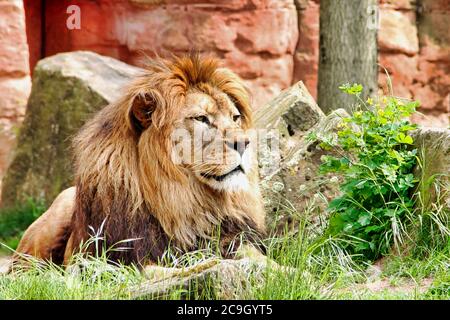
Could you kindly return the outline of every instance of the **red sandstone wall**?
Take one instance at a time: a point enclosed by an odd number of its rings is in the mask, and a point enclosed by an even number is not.
[[[15,134],[24,115],[26,102],[31,88],[31,81],[29,73],[29,58],[27,42],[25,31],[25,20],[23,4],[19,1],[8,1],[0,0],[0,178],[1,178],[9,162],[14,144]]]
[[[162,54],[187,52],[192,48],[211,53],[223,59],[226,65],[234,70],[247,82],[253,93],[255,107],[264,103],[272,96],[295,81],[303,80],[311,92],[316,97],[318,61],[319,27],[319,0],[100,0],[96,1],[80,0],[47,0],[44,10],[45,40],[41,36],[41,27],[36,18],[36,12],[42,11],[41,0],[24,0],[27,11],[27,23],[32,65],[41,57],[65,51],[84,49],[115,57],[132,64],[140,65],[141,51],[151,55],[155,52]],[[427,117],[419,116],[415,119],[427,125],[448,126],[450,49],[449,30],[450,0],[421,0],[422,5],[418,8],[414,0],[380,0],[381,6],[379,39],[380,63],[390,74],[396,95],[420,100],[423,106],[422,111]],[[82,30],[70,30],[66,29],[67,7],[71,4],[79,4],[82,14]],[[380,69],[380,86],[386,90],[386,74]]]
[[[419,110],[427,116],[416,116],[415,120],[425,125],[445,127],[449,127],[450,98],[450,0],[420,0],[421,5],[417,7],[415,1],[403,0],[382,0],[379,39],[379,48],[380,52],[379,63],[387,69],[391,75],[394,87],[394,94],[404,97],[420,100],[423,107]],[[380,73],[380,84],[385,84],[385,76]]]
[[[422,107],[419,111],[425,115],[416,115],[413,120],[424,125],[444,127],[449,127],[450,105],[450,0],[421,0],[422,5],[418,7],[416,1],[406,0],[380,0],[379,59],[379,64],[387,70],[391,78],[395,95],[421,101]],[[319,27],[319,0],[297,0],[299,27],[299,39],[294,57],[294,81],[303,80],[311,92],[316,95],[318,65]],[[379,83],[383,91],[387,92],[387,79],[384,70],[380,68]]]
[[[187,52],[194,48],[198,50],[214,54],[224,60],[225,65],[233,69],[247,82],[253,93],[255,105],[260,105],[275,94],[292,83],[294,65],[293,56],[298,39],[297,16],[296,8],[292,0],[168,0],[164,1],[134,0],[127,1],[109,0],[89,1],[49,0],[46,5],[45,56],[64,51],[84,49],[115,57],[126,62],[139,65],[142,59],[141,50],[152,56],[153,52],[163,54]],[[66,9],[69,4],[76,4],[80,6],[82,14],[82,29],[70,31],[66,29]]]
[[[0,133],[0,178],[8,161],[14,135],[14,127],[19,123],[24,112],[24,105],[30,89],[29,62],[33,68],[39,59],[60,52],[76,50],[90,50],[117,58],[132,64],[140,64],[141,50],[151,55],[155,52],[162,54],[187,52],[192,48],[213,54],[224,60],[225,65],[233,69],[247,82],[253,93],[255,107],[261,105],[282,89],[299,80],[303,80],[311,92],[316,97],[319,33],[319,0],[74,0],[46,0],[44,6],[42,0],[24,0],[25,14],[21,0],[0,0],[0,94],[0,127],[4,128]],[[380,63],[390,73],[394,87],[394,94],[420,100],[423,106],[422,111],[427,117],[415,117],[419,121],[427,125],[449,127],[450,83],[450,0],[421,0],[422,5],[418,8],[411,0],[380,0],[381,10],[379,39]],[[72,3],[81,7],[81,30],[69,30],[66,26],[67,15],[66,10]],[[380,71],[380,87],[386,88],[386,76]]]

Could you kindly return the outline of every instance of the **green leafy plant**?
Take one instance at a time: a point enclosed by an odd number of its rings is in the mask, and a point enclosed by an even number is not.
[[[346,238],[345,247],[350,253],[360,255],[366,259],[373,260],[388,252],[393,244],[399,246],[402,242],[403,224],[413,207],[412,193],[416,182],[412,172],[417,160],[417,151],[413,146],[413,139],[408,133],[417,127],[405,119],[413,113],[418,106],[418,102],[405,102],[393,97],[384,97],[375,102],[369,98],[366,102],[361,99],[362,86],[345,84],[339,88],[344,92],[353,95],[360,101],[362,109],[343,119],[334,145],[329,141],[321,142],[324,148],[339,146],[344,151],[342,157],[324,156],[320,169],[322,173],[335,172],[343,175],[344,181],[340,188],[342,195],[329,203],[331,217],[328,230],[330,234]]]

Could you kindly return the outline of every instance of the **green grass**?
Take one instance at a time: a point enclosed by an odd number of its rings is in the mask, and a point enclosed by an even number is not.
[[[233,294],[233,298],[249,299],[450,299],[450,231],[448,211],[437,202],[427,203],[423,198],[427,191],[418,189],[416,196],[418,204],[415,210],[408,213],[407,225],[402,236],[404,240],[399,249],[395,249],[378,261],[381,270],[374,273],[371,265],[356,255],[352,256],[343,250],[346,240],[338,237],[325,236],[320,231],[326,230],[326,219],[319,225],[311,225],[307,218],[312,212],[299,213],[286,208],[280,208],[295,219],[297,228],[274,234],[266,240],[268,256],[280,265],[287,266],[295,270],[289,274],[269,267],[261,273],[249,274],[247,284]],[[95,257],[75,256],[75,264],[82,267],[65,269],[53,264],[31,260],[31,266],[7,275],[0,275],[0,299],[129,299],[133,297],[132,288],[147,280],[136,267],[109,263],[105,255]],[[44,207],[31,201],[25,205],[0,212],[0,242],[14,249],[24,229],[44,211]],[[193,281],[190,290],[178,289],[172,290],[164,299],[213,299],[219,297],[214,283],[198,283]],[[194,252],[181,257],[172,257],[164,261],[170,266],[187,267],[214,257],[214,245],[208,250]],[[11,250],[3,249],[3,253],[11,254]],[[435,184],[434,189],[443,190]],[[443,192],[437,192],[438,199]]]
[[[421,251],[421,256],[391,254],[382,259],[380,273],[374,277],[368,270],[368,265],[354,262],[356,259],[342,250],[341,239],[325,238],[317,235],[306,220],[300,220],[297,230],[267,239],[268,255],[279,264],[296,269],[290,274],[269,267],[260,274],[249,274],[247,285],[234,297],[244,299],[450,299],[450,243],[445,246]],[[106,255],[95,257],[75,256],[75,265],[82,266],[66,269],[51,264],[31,260],[31,267],[20,269],[8,275],[0,275],[0,299],[129,299],[133,296],[130,288],[147,280],[136,267],[108,263]],[[165,299],[208,299],[217,297],[213,284],[201,284],[193,282],[190,290],[173,290]],[[213,252],[194,252],[170,262],[178,267],[191,265],[205,260],[213,256]],[[371,289],[370,283],[383,282],[387,288]]]
[[[45,206],[39,201],[30,200],[24,204],[9,208],[4,208],[0,210],[0,243],[5,244],[8,248],[16,249],[20,239],[25,229],[45,211]],[[4,246],[0,246],[0,255],[4,255],[10,253],[10,250]]]

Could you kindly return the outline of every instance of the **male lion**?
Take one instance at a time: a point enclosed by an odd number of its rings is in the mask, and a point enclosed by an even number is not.
[[[101,229],[105,248],[125,239],[134,239],[127,243],[129,250],[109,251],[108,257],[113,260],[142,265],[158,261],[169,247],[185,252],[197,249],[202,244],[209,241],[220,227],[220,249],[225,256],[230,256],[229,247],[239,238],[255,241],[265,233],[265,215],[258,187],[258,176],[253,145],[248,135],[251,124],[251,110],[248,93],[241,80],[228,69],[220,68],[216,59],[192,55],[168,60],[159,59],[152,61],[144,73],[136,78],[121,99],[107,106],[82,128],[74,140],[76,186],[62,192],[47,211],[26,231],[18,247],[18,253],[66,264],[88,239],[93,230]],[[192,154],[176,162],[174,132],[187,132]],[[199,136],[214,136],[211,140],[195,139]],[[94,251],[92,246],[83,250]]]

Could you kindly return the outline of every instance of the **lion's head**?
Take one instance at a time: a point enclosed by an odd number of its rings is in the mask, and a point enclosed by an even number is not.
[[[219,68],[216,59],[201,59],[197,56],[177,59],[173,64],[161,63],[153,65],[152,81],[144,76],[132,87],[129,117],[130,125],[141,137],[142,148],[164,143],[160,146],[165,155],[171,154],[170,160],[166,159],[166,165],[174,165],[169,170],[174,180],[195,177],[199,182],[217,190],[228,192],[250,188],[254,168],[248,130],[251,126],[251,113],[247,91],[239,78],[227,69]]]
[[[104,108],[80,132],[75,140],[77,196],[73,226],[76,244],[86,238],[88,226],[98,227],[106,217],[106,233],[111,241],[129,238],[145,238],[142,242],[148,247],[155,237],[148,232],[163,233],[168,240],[185,249],[194,248],[200,238],[208,239],[216,225],[223,225],[224,236],[228,237],[250,229],[257,232],[264,232],[264,212],[259,192],[256,161],[254,155],[254,142],[249,132],[252,127],[251,110],[248,92],[239,77],[227,69],[221,68],[215,59],[192,55],[168,61],[160,59],[151,62],[144,73],[133,82],[120,100]],[[156,225],[148,230],[144,227],[146,223]],[[133,245],[135,249],[140,246],[138,241]],[[133,259],[142,259],[138,253]]]

